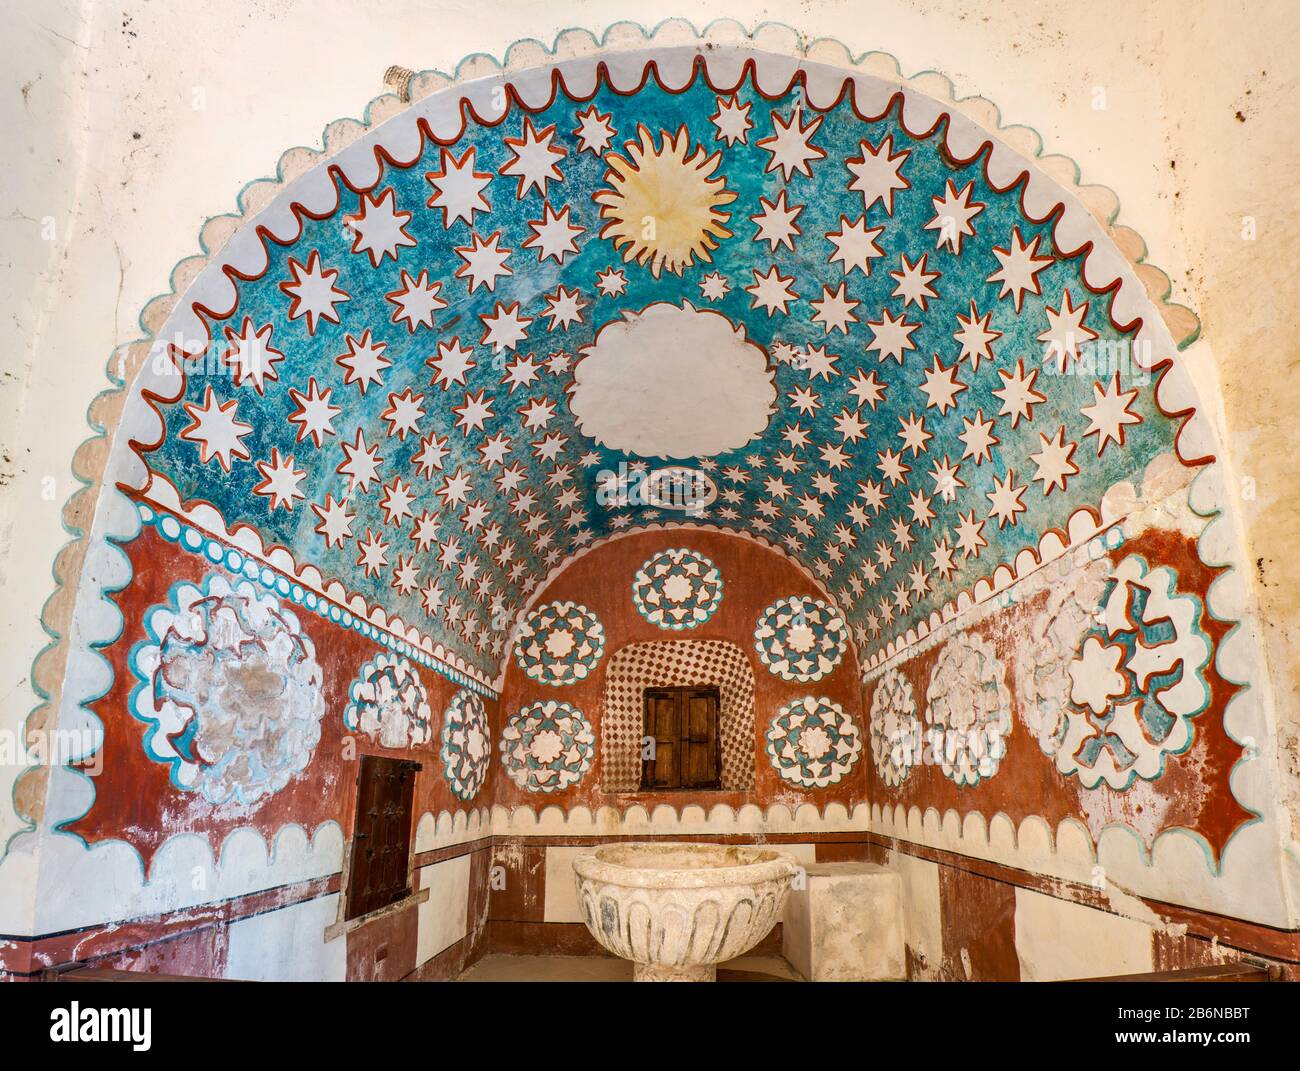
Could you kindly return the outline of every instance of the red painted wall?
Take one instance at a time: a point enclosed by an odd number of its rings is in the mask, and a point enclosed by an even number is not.
[[[1194,717],[1195,737],[1186,753],[1167,756],[1165,771],[1157,782],[1141,782],[1128,791],[1114,791],[1103,782],[1093,789],[1084,788],[1078,777],[1061,775],[1027,728],[1017,694],[1017,660],[1025,649],[1029,623],[1048,599],[1044,591],[972,627],[971,631],[991,641],[1005,666],[1013,703],[1013,728],[1007,738],[1007,750],[995,775],[976,786],[957,786],[936,764],[920,763],[897,788],[884,784],[871,764],[866,795],[875,804],[965,814],[975,810],[988,817],[1004,812],[1017,824],[1027,816],[1041,816],[1053,830],[1067,817],[1083,820],[1095,839],[1109,822],[1122,822],[1137,831],[1147,830],[1147,848],[1162,829],[1185,827],[1203,835],[1216,853],[1251,814],[1237,803],[1228,785],[1231,773],[1243,747],[1228,736],[1223,723],[1224,707],[1240,688],[1220,677],[1213,657],[1203,672],[1212,697],[1208,708]],[[1134,553],[1142,555],[1151,567],[1172,566],[1178,575],[1178,590],[1204,597],[1217,572],[1199,562],[1192,539],[1176,533],[1152,529],[1110,553],[1114,561]],[[911,685],[920,710],[942,644],[897,665]],[[1216,648],[1231,627],[1204,612],[1200,624]],[[864,687],[868,712],[879,681],[874,679]],[[1161,811],[1157,816],[1143,811],[1153,806],[1153,795]]]
[[[308,766],[282,789],[247,806],[232,802],[215,808],[198,793],[177,790],[171,783],[167,765],[149,759],[143,744],[147,725],[130,714],[130,694],[138,682],[127,661],[132,646],[146,638],[143,619],[152,606],[167,602],[170,588],[178,582],[198,583],[210,572],[220,572],[233,582],[239,578],[159,537],[151,527],[129,546],[136,578],[116,599],[126,621],[123,635],[104,652],[114,669],[114,687],[92,707],[105,726],[100,773],[94,777],[95,800],[89,812],[69,827],[88,840],[123,839],[140,851],[146,864],[163,841],[179,833],[205,834],[215,851],[229,832],[248,825],[270,838],[285,824],[298,823],[311,832],[324,821],[338,821],[349,839],[354,821],[356,781],[360,755],[387,755],[421,762],[414,799],[414,815],[483,807],[489,803],[500,764],[493,763],[478,798],[468,804],[455,798],[444,776],[438,755],[444,712],[459,686],[430,669],[416,665],[433,717],[431,740],[408,749],[388,749],[359,732],[351,732],[343,721],[351,686],[363,664],[386,648],[352,630],[343,628],[301,607],[295,611],[305,634],[311,638],[324,675],[325,708],[319,741]]]
[[[593,611],[605,629],[605,654],[585,681],[558,687],[540,684],[526,676],[512,657],[507,668],[493,736],[498,741],[506,718],[535,701],[554,699],[570,703],[584,713],[596,732],[597,752],[591,768],[578,784],[561,792],[542,794],[519,789],[496,765],[495,802],[510,807],[526,805],[539,811],[548,805],[626,808],[640,804],[649,810],[663,802],[679,809],[691,803],[709,808],[720,803],[736,808],[748,803],[794,807],[810,802],[820,808],[833,801],[851,806],[864,798],[869,757],[856,658],[850,644],[837,668],[821,680],[809,683],[787,682],[772,674],[758,658],[752,637],[760,615],[777,599],[790,596],[823,596],[802,570],[779,552],[735,535],[702,530],[643,531],[604,544],[573,563],[540,592],[534,604],[573,600]],[[755,683],[755,788],[752,793],[728,792],[609,793],[600,787],[601,747],[607,668],[614,653],[630,643],[682,640],[727,640],[737,645],[749,659]],[[851,772],[837,784],[821,789],[804,789],[781,779],[768,761],[762,736],[782,704],[808,695],[832,699],[853,717],[864,740],[863,750]],[[632,579],[642,564],[661,550],[680,547],[695,550],[712,560],[723,575],[723,598],[711,618],[700,627],[679,631],[661,629],[642,618],[632,600]]]

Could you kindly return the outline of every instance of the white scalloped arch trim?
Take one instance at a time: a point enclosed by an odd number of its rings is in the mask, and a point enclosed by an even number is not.
[[[956,853],[1066,881],[1094,886],[1101,875],[1113,895],[1142,897],[1282,927],[1291,925],[1291,910],[1282,883],[1261,880],[1260,864],[1276,872],[1276,838],[1263,822],[1239,828],[1224,852],[1224,872],[1230,864],[1236,880],[1226,880],[1208,864],[1209,852],[1202,838],[1183,829],[1169,830],[1157,837],[1149,853],[1133,831],[1117,824],[1104,829],[1096,845],[1083,823],[1068,817],[1053,832],[1046,820],[1033,815],[1016,824],[1002,812],[989,819],[975,811],[962,816],[951,810],[942,815],[935,809],[829,804],[819,810],[814,804],[739,807],[687,805],[679,811],[668,805],[595,808],[580,806],[567,811],[558,806],[492,807],[493,834],[505,837],[554,837],[757,836],[864,832],[897,840],[902,851],[910,844]]]
[[[1227,844],[1219,870],[1210,865],[1210,852],[1203,837],[1184,829],[1168,829],[1156,837],[1149,852],[1134,831],[1123,825],[1107,825],[1095,843],[1086,827],[1076,818],[1065,818],[1053,832],[1047,820],[1034,815],[1017,824],[1003,812],[989,819],[975,811],[961,817],[956,811],[872,805],[870,829],[879,835],[1022,869],[1041,875],[1095,886],[1103,879],[1106,887],[1121,894],[1156,900],[1284,928],[1295,925],[1285,882],[1264,879],[1278,874],[1276,831],[1260,821],[1240,827]]]
[[[206,837],[191,832],[170,837],[154,855],[147,870],[137,849],[121,840],[109,840],[90,845],[70,834],[55,834],[44,841],[41,854],[12,852],[0,861],[0,932],[22,934],[31,926],[36,933],[53,933],[122,920],[170,914],[302,882],[334,876],[342,871],[345,847],[342,827],[335,821],[322,822],[311,834],[300,824],[285,824],[269,840],[249,826],[228,832],[214,851]],[[492,835],[493,817],[488,807],[422,814],[416,823],[415,854],[457,846]],[[37,889],[35,920],[29,920],[17,898]]]
[[[493,831],[496,836],[612,836],[623,837],[709,835],[718,836],[850,832],[864,832],[869,829],[870,809],[863,803],[850,808],[840,803],[829,803],[822,809],[808,802],[793,808],[778,803],[765,809],[756,804],[746,804],[737,809],[720,803],[707,810],[702,805],[688,804],[679,810],[668,804],[658,804],[650,810],[637,803],[624,808],[576,806],[566,811],[556,804],[535,809],[525,804],[511,808],[496,804],[492,807]]]

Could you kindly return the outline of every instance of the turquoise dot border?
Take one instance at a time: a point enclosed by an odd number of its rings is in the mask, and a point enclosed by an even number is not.
[[[236,575],[255,582],[295,605],[315,613],[335,626],[357,632],[376,643],[410,659],[456,684],[491,699],[498,698],[497,693],[489,687],[429,654],[407,640],[379,627],[235,548],[230,547],[203,531],[169,513],[156,510],[146,503],[138,502],[137,507],[142,523],[152,528],[166,541]]]

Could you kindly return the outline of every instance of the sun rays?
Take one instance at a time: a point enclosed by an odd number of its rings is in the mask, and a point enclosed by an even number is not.
[[[665,270],[679,275],[698,259],[711,262],[711,251],[732,234],[725,226],[731,215],[720,208],[736,199],[737,194],[726,187],[725,178],[714,175],[722,161],[720,151],[709,155],[701,146],[692,151],[688,132],[684,126],[674,135],[662,131],[660,144],[643,124],[638,127],[639,142],[628,142],[622,155],[608,155],[607,186],[593,195],[605,224],[599,235],[610,240],[626,261],[647,267],[656,278]]]

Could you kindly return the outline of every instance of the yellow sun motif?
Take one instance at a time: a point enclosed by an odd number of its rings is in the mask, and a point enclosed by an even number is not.
[[[701,146],[688,156],[691,146],[685,125],[674,135],[661,131],[662,145],[657,148],[651,132],[644,125],[638,126],[639,143],[627,142],[623,155],[609,154],[605,187],[592,196],[601,207],[600,217],[608,221],[599,233],[622,252],[624,261],[647,266],[656,279],[664,269],[679,275],[698,258],[711,263],[710,252],[732,234],[724,225],[731,217],[719,207],[735,200],[738,194],[726,188],[724,177],[712,177],[721,162],[721,151],[709,156]]]

